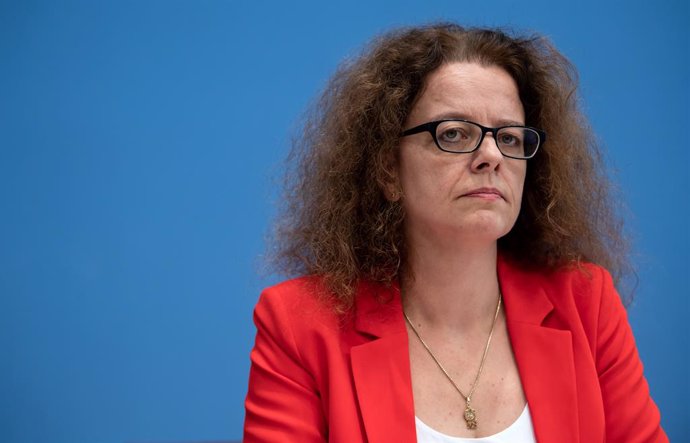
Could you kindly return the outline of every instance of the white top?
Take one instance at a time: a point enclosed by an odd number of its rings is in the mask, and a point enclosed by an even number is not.
[[[516,421],[507,428],[500,432],[490,436],[478,438],[467,438],[455,437],[444,434],[430,427],[415,416],[417,440],[418,443],[521,443],[536,443],[531,417],[528,405],[526,405],[523,411]]]

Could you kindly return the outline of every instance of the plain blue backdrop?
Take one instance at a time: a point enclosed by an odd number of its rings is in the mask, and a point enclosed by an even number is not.
[[[627,203],[626,227],[633,234],[639,283],[630,316],[653,395],[662,412],[662,422],[673,442],[690,441],[688,341],[689,287],[689,67],[688,2],[683,0],[616,2],[419,1],[281,2],[162,1],[64,2],[0,1],[0,442],[79,443],[205,441],[240,438],[250,351],[255,333],[250,316],[260,289],[279,277],[261,275],[263,243],[278,199],[277,179],[300,115],[341,61],[355,54],[371,36],[395,26],[447,19],[473,25],[498,25],[546,35],[579,67],[583,106],[605,149],[607,165]]]

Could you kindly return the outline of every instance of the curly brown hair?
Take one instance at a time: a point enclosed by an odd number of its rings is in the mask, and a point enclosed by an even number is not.
[[[364,278],[389,284],[398,277],[407,253],[403,229],[405,215],[399,202],[391,202],[384,195],[385,185],[394,181],[395,171],[390,159],[395,157],[400,135],[409,113],[423,89],[425,80],[432,71],[449,62],[472,62],[504,68],[516,82],[525,113],[526,125],[543,129],[547,134],[547,140],[527,169],[521,212],[513,229],[498,242],[499,251],[525,266],[551,269],[584,261],[596,263],[607,268],[617,280],[628,268],[627,247],[596,141],[578,106],[577,75],[573,66],[546,38],[539,36],[515,36],[498,29],[465,28],[450,22],[396,30],[374,40],[364,53],[340,67],[306,117],[302,132],[295,142],[287,164],[285,205],[277,223],[273,251],[278,267],[289,275],[315,274],[323,276],[332,294],[331,302],[338,311],[345,311],[352,306],[357,281]]]

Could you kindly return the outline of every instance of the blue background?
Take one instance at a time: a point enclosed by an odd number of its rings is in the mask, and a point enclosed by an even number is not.
[[[253,341],[252,309],[260,289],[278,278],[261,272],[264,238],[275,210],[281,166],[301,113],[342,59],[355,53],[371,36],[395,26],[448,18],[468,24],[499,25],[546,34],[580,68],[583,106],[606,150],[607,164],[629,206],[625,224],[634,237],[639,283],[630,316],[653,395],[662,412],[662,422],[673,441],[690,441],[688,340],[689,288],[688,78],[688,5],[686,1],[634,2],[450,1],[277,2],[163,1],[76,2],[0,1],[0,442],[159,442],[240,439],[249,354]]]

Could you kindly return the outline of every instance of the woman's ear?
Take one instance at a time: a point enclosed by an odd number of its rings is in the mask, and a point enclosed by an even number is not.
[[[385,197],[389,202],[398,202],[402,197],[402,190],[400,184],[398,170],[398,163],[394,151],[390,151],[384,155],[383,164],[383,174],[381,186]]]
[[[396,202],[401,199],[402,194],[400,190],[399,190],[397,186],[396,186],[391,185],[386,187],[385,194],[387,200],[391,202]]]

